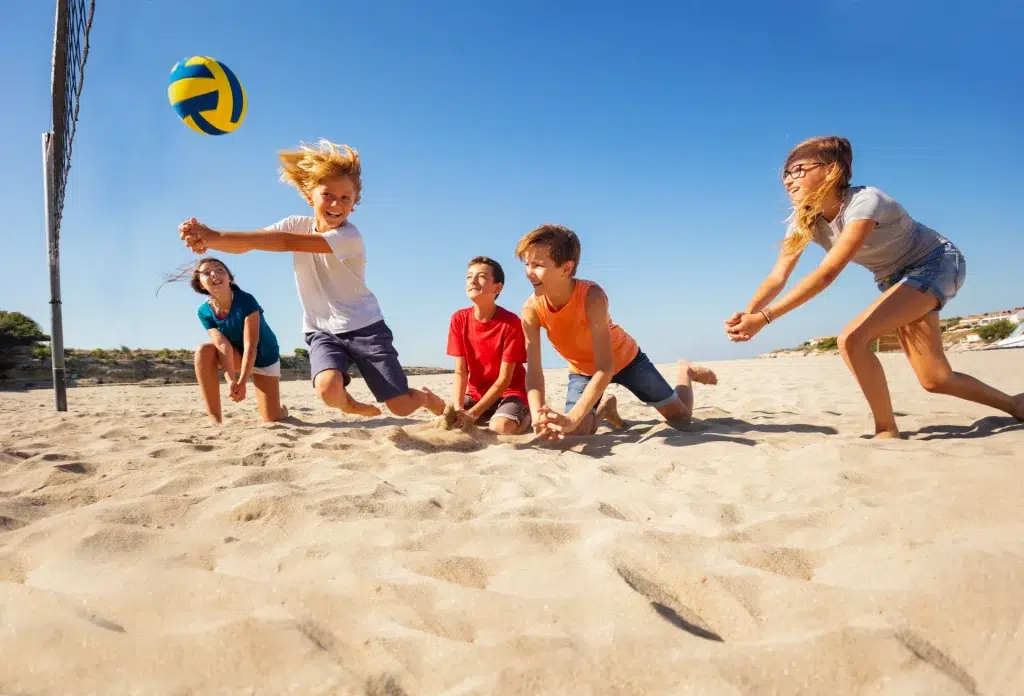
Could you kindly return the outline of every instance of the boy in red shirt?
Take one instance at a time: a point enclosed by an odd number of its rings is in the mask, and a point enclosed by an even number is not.
[[[504,435],[522,434],[529,429],[531,421],[525,385],[525,364],[527,357],[524,336],[519,316],[495,304],[505,281],[503,269],[497,261],[479,255],[469,262],[466,280],[466,294],[474,306],[458,310],[451,316],[446,354],[456,358],[453,403],[462,410],[460,417],[464,422],[487,424],[492,431]]]

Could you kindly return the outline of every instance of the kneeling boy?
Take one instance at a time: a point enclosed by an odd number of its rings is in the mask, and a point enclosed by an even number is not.
[[[525,385],[526,348],[520,319],[513,313],[497,305],[496,300],[504,285],[504,271],[497,261],[480,255],[470,261],[466,278],[466,293],[473,306],[458,310],[451,318],[446,353],[456,359],[453,400],[456,407],[464,409],[463,419],[471,423],[488,424],[491,430],[504,435],[524,433],[530,426],[530,418]]]
[[[576,233],[560,225],[545,224],[525,235],[518,243],[514,254],[524,262],[527,277],[535,289],[522,308],[522,321],[527,347],[527,389],[534,430],[544,439],[557,439],[569,434],[586,435],[594,433],[602,420],[606,419],[621,428],[614,398],[610,396],[601,404],[603,394],[610,383],[620,384],[649,406],[653,407],[674,427],[686,425],[692,415],[693,399],[691,380],[711,385],[717,382],[715,374],[707,368],[680,361],[676,387],[671,387],[639,347],[636,340],[610,319],[606,293],[595,282],[575,278],[581,254],[581,245]],[[568,362],[570,371],[564,415],[546,406],[539,329],[544,328],[553,347]]]

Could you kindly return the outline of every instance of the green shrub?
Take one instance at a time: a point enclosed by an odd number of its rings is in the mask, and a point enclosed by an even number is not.
[[[838,349],[838,337],[826,337],[817,343],[815,347],[816,349],[821,351]]]
[[[987,344],[1000,340],[1007,337],[1013,332],[1016,326],[1006,319],[1002,319],[980,327],[975,331],[981,339]]]
[[[296,348],[294,351],[294,355],[298,358],[307,359],[309,354],[307,349],[303,348]]]

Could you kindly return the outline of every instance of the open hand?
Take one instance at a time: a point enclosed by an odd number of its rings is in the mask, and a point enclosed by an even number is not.
[[[742,314],[734,323],[730,324],[727,322],[726,331],[731,341],[736,342],[741,342],[748,341],[760,331],[767,323],[762,313],[758,312],[753,314],[747,313]]]

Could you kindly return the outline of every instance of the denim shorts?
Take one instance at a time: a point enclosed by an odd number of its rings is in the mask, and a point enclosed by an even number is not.
[[[919,262],[904,268],[878,282],[878,289],[883,292],[901,282],[935,296],[939,302],[938,309],[942,309],[957,293],[964,283],[966,275],[966,261],[959,249],[952,242],[944,241]]]
[[[639,350],[637,356],[626,366],[613,376],[611,382],[623,386],[644,403],[655,408],[666,406],[678,397],[674,389],[665,379],[646,355]],[[574,373],[570,373],[567,388],[565,412],[569,412],[579,400],[593,376]]]
[[[315,381],[316,375],[325,370],[333,369],[342,373],[345,387],[352,381],[348,372],[350,364],[355,365],[375,399],[380,403],[408,393],[409,389],[407,378],[398,358],[398,353],[393,344],[393,335],[385,321],[381,320],[361,329],[335,334],[318,331],[305,333],[305,341],[309,347],[309,356],[311,368],[311,378]]]

